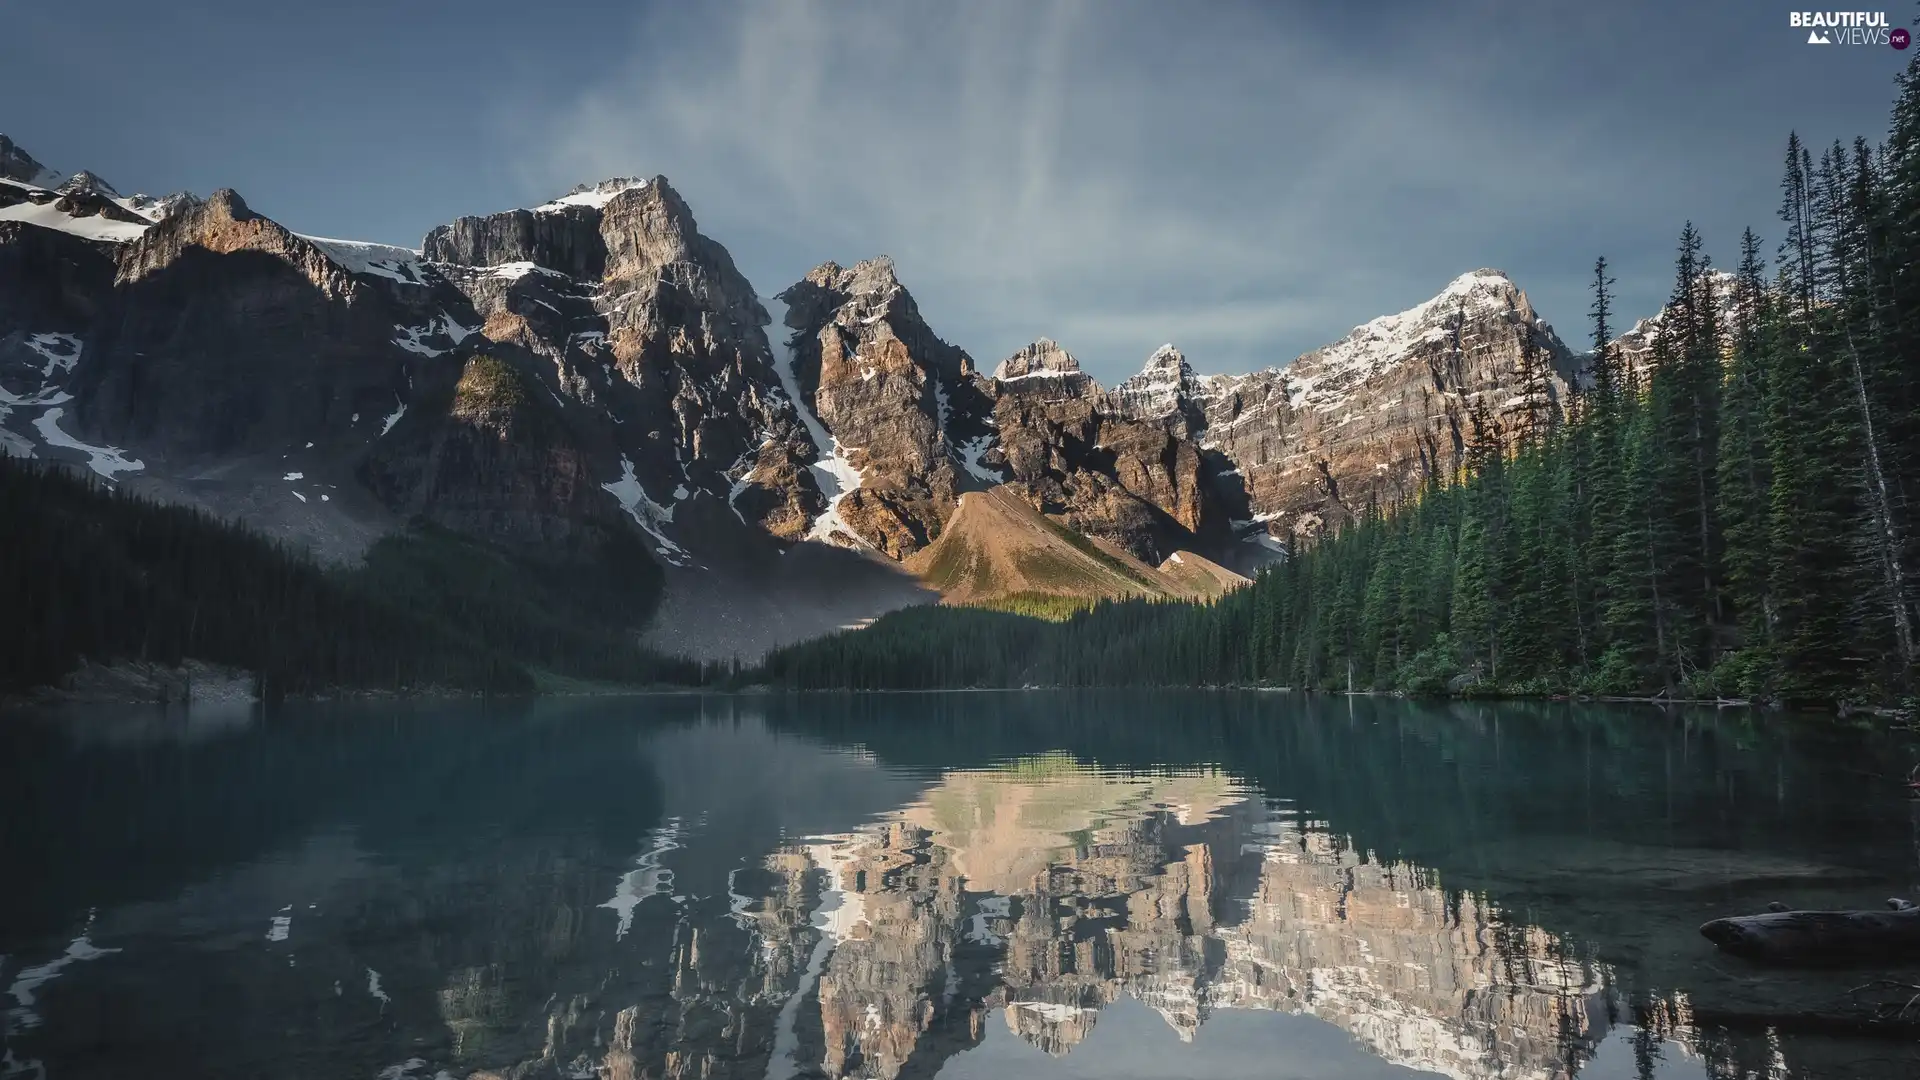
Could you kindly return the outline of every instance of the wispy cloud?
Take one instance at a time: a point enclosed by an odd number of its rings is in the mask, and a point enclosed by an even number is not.
[[[641,17],[628,58],[558,112],[523,117],[513,136],[546,146],[526,180],[553,189],[587,176],[664,171],[762,290],[775,292],[818,262],[891,254],[934,327],[987,365],[1040,334],[1059,338],[1105,379],[1128,373],[1160,342],[1173,338],[1207,371],[1281,363],[1375,315],[1424,300],[1454,275],[1486,264],[1505,267],[1577,335],[1580,274],[1612,222],[1626,220],[1663,238],[1680,218],[1648,224],[1648,171],[1684,150],[1684,130],[1649,122],[1641,139],[1616,138],[1638,120],[1604,97],[1533,92],[1549,63],[1447,17],[1401,16],[1388,32],[1334,9],[1011,2],[954,5],[772,2],[742,6],[676,5]]]

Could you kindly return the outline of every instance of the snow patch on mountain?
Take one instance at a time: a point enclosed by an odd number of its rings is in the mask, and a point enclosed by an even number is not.
[[[414,327],[396,325],[397,336],[392,339],[395,344],[408,351],[427,357],[437,357],[453,351],[469,336],[479,331],[477,327],[465,327],[443,311],[422,326]],[[452,344],[445,348],[439,348],[426,343],[426,339],[444,335]]]
[[[47,446],[76,450],[89,455],[87,465],[96,473],[111,481],[118,473],[138,471],[145,469],[144,463],[136,459],[127,458],[124,451],[116,447],[91,445],[74,438],[60,429],[58,423],[64,413],[64,408],[55,407],[48,410],[34,421],[34,426]]]
[[[963,466],[970,475],[988,484],[996,485],[1005,482],[1005,477],[982,463],[982,457],[995,446],[995,438],[989,434],[977,437],[957,446]]]
[[[565,274],[537,264],[531,261],[517,261],[500,264],[483,270],[484,274],[500,280],[515,281],[532,273],[536,273],[571,281]]]
[[[656,543],[662,558],[677,566],[687,565],[688,553],[664,534],[664,526],[673,522],[674,506],[663,507],[652,501],[639,481],[629,456],[622,454],[622,476],[617,481],[600,485],[614,496],[621,506]]]
[[[200,200],[191,193],[183,191],[164,196],[156,197],[141,193],[122,199],[115,200],[122,208],[158,223],[163,221],[190,206],[199,204]]]
[[[396,395],[396,410],[384,417],[380,434],[381,437],[390,432],[407,411],[407,404]]]
[[[353,273],[383,277],[407,285],[423,286],[428,284],[420,272],[421,251],[393,245],[302,235],[302,238],[316,245],[332,260]]]
[[[26,346],[40,355],[47,361],[42,376],[50,380],[57,369],[63,372],[70,372],[75,368],[83,348],[81,340],[75,335],[59,333],[40,333],[29,335],[25,340]]]
[[[767,299],[762,302],[773,314],[769,339],[774,355],[773,367],[784,392],[814,444],[819,458],[808,467],[828,503],[827,508],[811,525],[807,538],[833,543],[836,533],[849,537],[859,536],[839,514],[839,504],[846,495],[862,486],[864,473],[852,465],[838,439],[830,434],[806,402],[793,367],[793,357],[784,320],[787,305],[776,299]]]
[[[120,221],[99,216],[73,217],[58,209],[51,203],[43,204],[26,201],[7,206],[0,206],[0,221],[14,220],[75,235],[90,240],[123,243],[139,238],[151,225]]]
[[[580,185],[564,196],[533,208],[533,213],[554,213],[576,206],[603,209],[615,196],[630,190],[645,189],[652,181],[645,179],[621,177],[604,180],[592,185]]]

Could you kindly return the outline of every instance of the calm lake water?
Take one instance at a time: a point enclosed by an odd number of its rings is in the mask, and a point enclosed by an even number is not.
[[[1566,705],[1439,705],[1271,694],[1014,694],[657,697],[513,704],[321,704],[179,715],[128,707],[0,717],[0,991],[6,1077],[547,1078],[1019,1077],[1904,1078],[1920,1075],[1915,1042],[1821,1033],[1820,1018],[1849,1015],[1849,990],[1879,977],[1920,984],[1920,970],[1773,974],[1717,954],[1696,930],[1707,918],[1766,907],[1880,906],[1887,896],[1920,896],[1920,818],[1902,783],[1916,756],[1908,744],[1818,721]]]

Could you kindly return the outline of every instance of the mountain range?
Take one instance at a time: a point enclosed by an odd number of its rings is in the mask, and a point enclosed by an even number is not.
[[[638,532],[667,575],[652,642],[697,657],[744,655],[943,594],[953,601],[1210,595],[1294,543],[1411,497],[1428,478],[1457,471],[1478,423],[1513,430],[1566,396],[1581,364],[1507,275],[1485,268],[1460,275],[1422,305],[1375,319],[1288,364],[1241,375],[1200,375],[1173,344],[1156,349],[1136,376],[1103,388],[1061,344],[1042,338],[987,369],[928,325],[890,259],[824,264],[771,294],[750,283],[665,177],[602,180],[538,206],[458,219],[429,231],[417,249],[298,235],[252,209],[237,192],[125,197],[97,175],[55,173],[0,135],[0,448],[8,454],[76,464],[141,493],[235,517],[330,561],[352,561],[378,537],[421,521],[508,545],[595,557],[615,531]]]

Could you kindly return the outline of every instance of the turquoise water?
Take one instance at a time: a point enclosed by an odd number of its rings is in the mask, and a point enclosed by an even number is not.
[[[1778,975],[1717,954],[1696,930],[1705,919],[1782,902],[1794,907],[1870,906],[1920,892],[1919,825],[1903,781],[1917,756],[1908,744],[1827,721],[1568,705],[1449,705],[1273,694],[1036,692],[1020,694],[647,697],[524,703],[317,704],[195,713],[96,707],[0,719],[0,1003],[6,1025],[0,1075],[50,1077],[709,1077],[1905,1077],[1920,1075],[1920,1048],[1848,1027],[1893,991],[1848,992],[1879,977],[1920,984],[1913,968]]]

